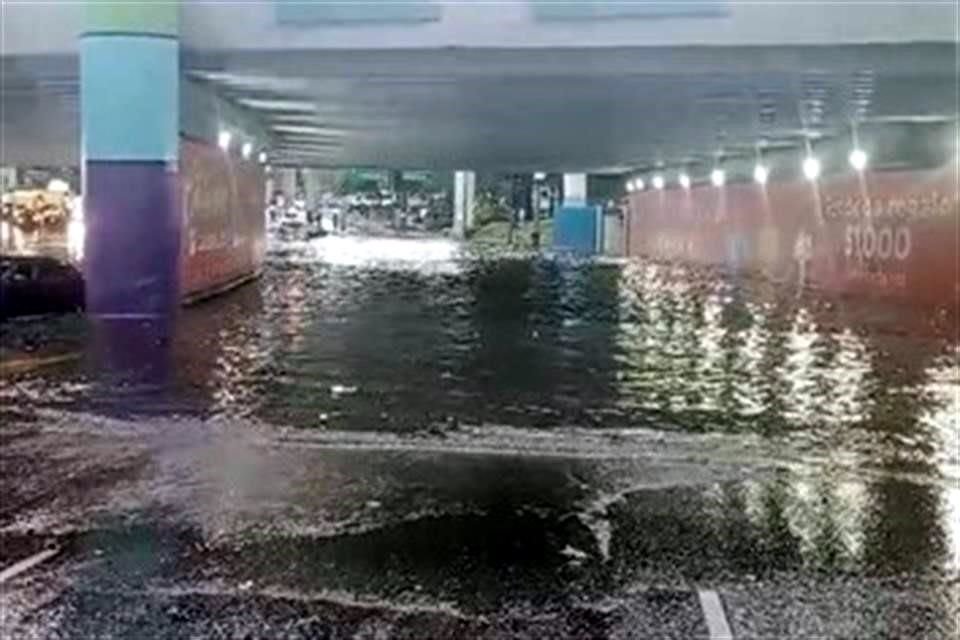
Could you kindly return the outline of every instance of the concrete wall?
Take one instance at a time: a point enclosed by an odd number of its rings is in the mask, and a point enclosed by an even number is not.
[[[815,183],[800,179],[772,182],[765,187],[747,182],[717,188],[709,185],[634,193],[629,196],[629,253],[664,260],[720,266],[730,270],[763,275],[791,290],[820,289],[833,292],[886,297],[947,308],[954,313],[960,311],[960,289],[956,277],[956,263],[960,242],[960,200],[957,191],[958,165],[954,162],[937,168],[908,171],[868,171],[861,175],[852,171],[827,177]]]
[[[578,14],[564,20],[538,18],[533,3],[518,2],[489,5],[448,1],[434,3],[440,6],[436,20],[333,23],[312,21],[299,25],[278,19],[277,5],[269,2],[244,4],[241,10],[236,3],[225,1],[182,5],[181,34],[184,47],[199,51],[270,49],[351,49],[469,47],[646,46],[709,45],[764,45],[902,42],[955,42],[958,6],[954,3],[878,3],[865,0],[828,4],[815,0],[796,1],[787,4],[730,2],[714,14],[685,16],[623,16],[592,20]],[[3,38],[5,55],[75,53],[82,22],[81,4],[38,4],[20,0],[4,2]]]
[[[237,152],[226,154],[214,144],[183,139],[180,148],[180,187],[183,198],[184,234],[181,244],[181,293],[187,301],[200,298],[258,274],[262,266],[266,247],[264,204],[265,178],[262,168],[255,160],[242,160]]]

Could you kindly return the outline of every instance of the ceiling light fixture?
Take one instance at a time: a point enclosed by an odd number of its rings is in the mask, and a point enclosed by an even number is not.
[[[715,168],[711,173],[710,179],[712,184],[716,187],[722,187],[725,183],[725,172],[719,168]]]
[[[225,130],[221,130],[218,135],[218,145],[221,149],[225,151],[229,149],[230,144],[232,136],[230,132]]]
[[[866,167],[868,163],[868,157],[865,151],[855,147],[851,152],[848,159],[851,166],[857,171],[863,171]]]
[[[767,183],[769,176],[769,169],[763,165],[758,163],[755,167],[753,173],[753,177],[756,183],[763,185]]]

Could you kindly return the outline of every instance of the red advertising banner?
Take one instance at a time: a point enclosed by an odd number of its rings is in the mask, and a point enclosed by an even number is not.
[[[957,310],[960,201],[958,194],[958,167],[954,164],[934,170],[868,172],[814,182],[771,183],[765,186],[753,183],[728,184],[722,187],[699,186],[688,189],[650,190],[629,195],[629,246],[631,254],[709,264],[759,273],[777,281],[839,293],[866,294],[903,299]]]
[[[217,291],[258,274],[262,268],[266,239],[264,204],[265,182],[262,168],[254,161],[240,159],[224,152],[216,146],[182,138],[180,150],[180,174],[183,200],[184,232],[181,263],[182,269],[181,290],[185,300],[194,299]]]

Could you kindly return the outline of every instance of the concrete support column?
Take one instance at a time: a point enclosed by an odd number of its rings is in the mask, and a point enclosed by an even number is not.
[[[143,2],[107,3],[90,0],[86,6],[86,27],[80,41],[83,186],[85,225],[84,267],[88,313],[98,318],[148,318],[171,315],[179,303],[179,263],[182,228],[178,173],[179,125],[179,77],[178,4],[174,2],[155,3]]]
[[[473,210],[474,206],[476,177],[473,171],[456,171],[454,178],[454,232],[457,237],[465,237],[473,225]]]
[[[587,201],[587,174],[583,173],[563,174],[563,206],[584,206]]]
[[[183,225],[179,173],[180,82],[177,3],[123,2],[112,3],[90,0],[86,6],[85,29],[80,40],[81,147],[85,229],[83,269],[87,312],[95,328],[90,353],[97,372],[94,398],[105,411],[126,414],[144,409],[144,404],[160,400],[171,376],[174,321],[180,302],[180,274]]]
[[[319,205],[322,193],[322,184],[320,175],[318,170],[314,169],[303,169],[303,174],[304,190],[306,202],[308,207],[315,207]]]
[[[264,190],[264,199],[265,205],[269,205],[273,204],[273,200],[274,194],[277,188],[275,179],[271,170],[266,176]]]
[[[284,195],[288,203],[292,201],[297,196],[297,189],[296,170],[291,168],[281,168],[275,170],[276,174],[276,188],[280,190]]]

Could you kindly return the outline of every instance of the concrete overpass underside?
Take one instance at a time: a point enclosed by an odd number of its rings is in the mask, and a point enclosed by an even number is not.
[[[821,146],[840,139],[848,147],[851,121],[868,136],[907,129],[949,144],[957,114],[957,47],[949,42],[872,45],[717,47],[649,47],[510,49],[289,50],[208,52],[183,50],[181,64],[186,83],[214,93],[262,126],[239,134],[258,137],[257,148],[268,148],[273,164],[527,171],[607,171],[712,164],[719,153],[730,162],[741,156],[752,162],[758,143],[766,142],[768,149],[802,149],[808,139]],[[74,55],[10,55],[3,57],[4,157],[5,164],[79,164],[79,69]],[[191,106],[182,97],[182,120],[189,123]],[[232,117],[222,123],[228,128],[247,128]]]

